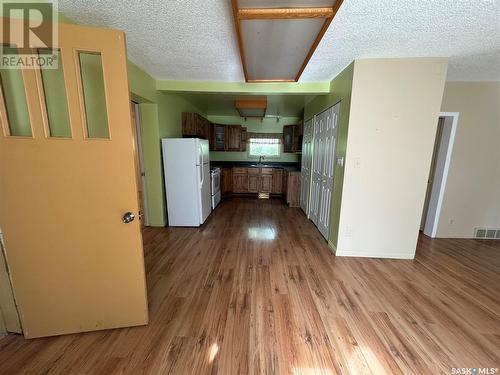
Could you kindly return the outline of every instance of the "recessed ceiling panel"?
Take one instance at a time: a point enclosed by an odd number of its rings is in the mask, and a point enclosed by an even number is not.
[[[245,53],[247,72],[247,80],[252,81],[257,80],[261,81],[270,80],[295,80],[309,51],[324,23],[324,19],[312,18],[314,19],[260,20],[241,20],[241,26],[242,36]]]
[[[323,7],[332,7],[335,1],[333,0],[239,0],[238,3],[239,8],[300,8]]]

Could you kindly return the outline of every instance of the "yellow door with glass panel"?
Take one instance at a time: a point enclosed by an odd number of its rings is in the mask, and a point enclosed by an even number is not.
[[[138,217],[137,187],[124,34],[119,31],[60,24],[57,51],[58,69],[38,68],[21,70],[1,69],[0,114],[2,130],[0,134],[0,226],[4,234],[6,256],[24,334],[27,338],[146,324],[148,319],[142,240]],[[32,46],[33,55],[45,52]],[[11,46],[10,53],[20,52]]]

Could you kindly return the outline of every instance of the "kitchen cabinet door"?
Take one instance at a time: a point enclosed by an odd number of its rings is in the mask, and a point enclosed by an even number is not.
[[[183,137],[193,137],[197,136],[197,132],[198,132],[196,113],[191,113],[183,112],[182,115],[182,133]]]
[[[259,175],[257,174],[253,174],[248,176],[248,192],[254,193],[258,193],[259,191]]]
[[[286,172],[287,176],[286,181],[287,179],[286,194],[286,201],[290,207],[300,207],[300,180],[301,172]]]
[[[226,151],[240,151],[241,145],[241,126],[239,125],[227,125],[226,128],[226,132],[225,136],[226,140]]]
[[[199,115],[197,115],[197,134],[199,138],[205,139],[209,139],[209,121],[203,117]]]
[[[233,183],[232,168],[222,168],[221,171],[221,194],[224,195],[231,193],[233,190]]]
[[[226,145],[226,126],[215,124],[214,125],[214,151],[225,151]]]
[[[294,141],[293,142],[293,151],[296,152],[302,152],[303,134],[303,124],[301,123],[299,124],[294,126],[293,137]]]
[[[247,146],[247,129],[248,128],[244,127],[242,128],[241,129],[241,134],[240,139],[241,137],[240,151],[245,152],[246,152]]]
[[[283,141],[284,143],[283,148],[283,152],[287,153],[291,153],[295,151],[293,146],[294,140],[294,125],[285,125],[283,128]]]
[[[260,187],[259,192],[266,193],[271,193],[272,191],[272,174],[262,174],[260,177]]]
[[[248,191],[248,178],[247,174],[234,174],[233,172],[233,192],[236,193],[247,193]]]
[[[283,178],[283,170],[281,169],[275,168],[273,169],[272,178],[272,187],[271,192],[274,194],[280,194],[284,191],[282,190]]]

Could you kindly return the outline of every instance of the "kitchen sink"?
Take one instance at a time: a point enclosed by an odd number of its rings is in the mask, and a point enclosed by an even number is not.
[[[258,168],[262,167],[264,168],[267,167],[272,167],[272,165],[262,164],[253,164],[249,166],[252,167],[260,167]]]

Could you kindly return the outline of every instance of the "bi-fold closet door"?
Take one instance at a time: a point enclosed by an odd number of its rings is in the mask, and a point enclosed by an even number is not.
[[[303,137],[302,154],[301,182],[301,189],[300,204],[302,209],[307,216],[309,216],[309,204],[310,188],[311,176],[312,154],[313,126],[313,119],[309,119],[311,120],[306,121],[304,125]]]
[[[331,199],[333,188],[336,145],[338,122],[340,106],[340,102],[335,105],[315,116],[314,120],[312,160],[311,188],[309,217],[315,224],[323,236],[328,240],[329,231]]]

